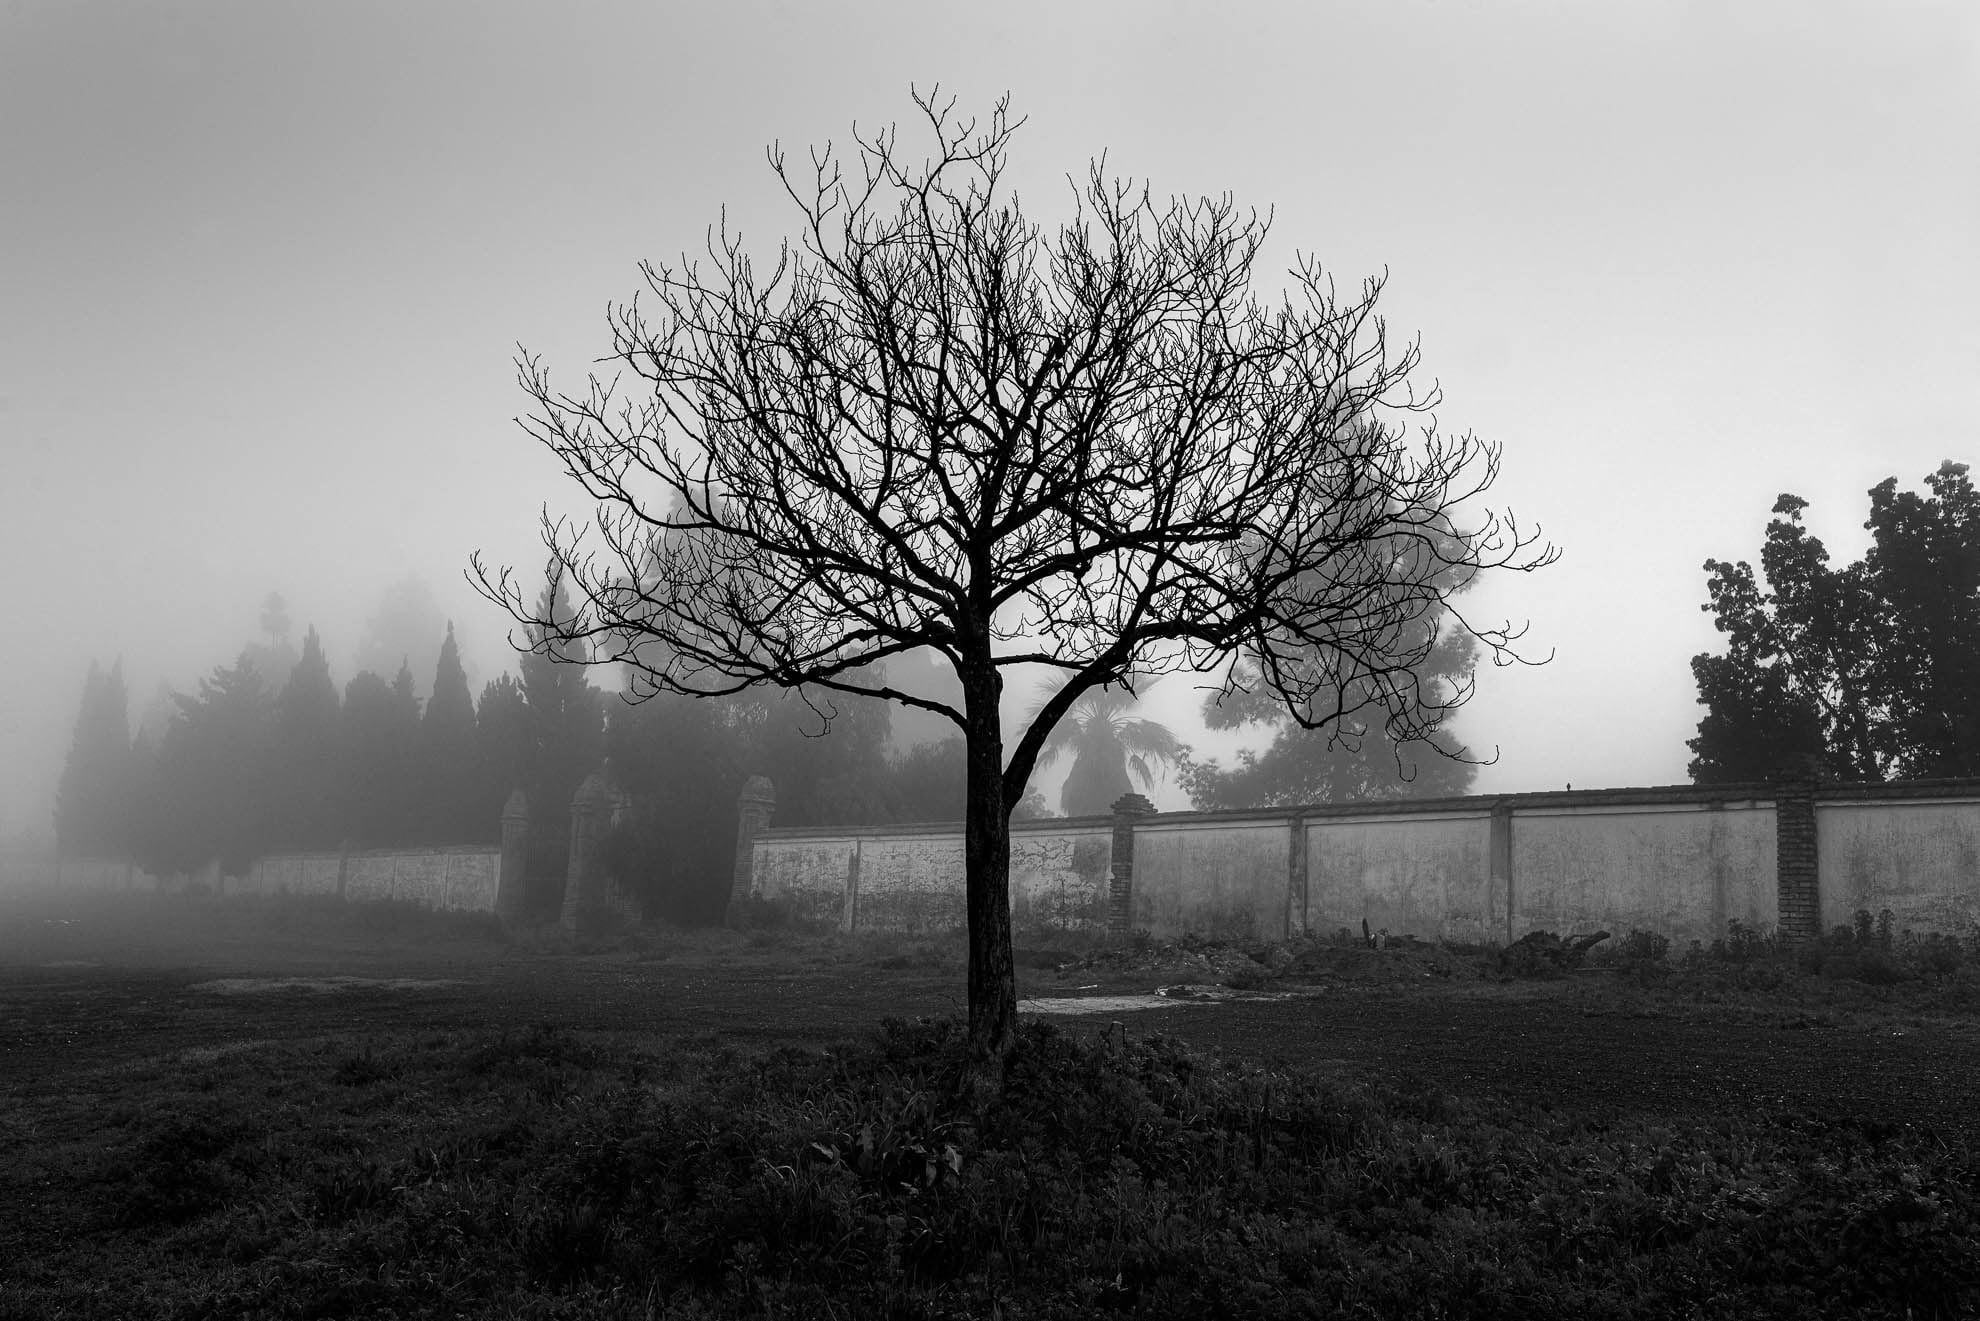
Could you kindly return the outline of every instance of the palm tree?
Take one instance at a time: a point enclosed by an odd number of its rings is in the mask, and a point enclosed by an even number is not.
[[[1187,748],[1171,729],[1159,722],[1127,715],[1138,699],[1132,692],[1109,685],[1082,696],[1072,706],[1042,748],[1037,765],[1041,769],[1072,753],[1073,763],[1060,795],[1060,808],[1068,817],[1109,813],[1114,802],[1137,787],[1150,788],[1167,768],[1180,764]]]

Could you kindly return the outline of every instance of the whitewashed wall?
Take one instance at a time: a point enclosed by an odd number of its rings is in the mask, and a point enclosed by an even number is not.
[[[1729,919],[1770,930],[1778,923],[1775,813],[1770,801],[1713,805],[1697,803],[1538,808],[1515,813],[1512,824],[1513,930],[1608,930],[1620,936],[1634,928],[1661,933],[1678,942],[1696,939],[1707,944],[1726,935]]]
[[[1331,935],[1343,927],[1358,935],[1365,920],[1370,931],[1432,939],[1478,941],[1503,936],[1505,913],[1503,893],[1493,900],[1489,864],[1490,810],[1482,808],[1451,813],[1323,818],[1307,821],[1307,877],[1303,929],[1315,935]]]
[[[276,855],[260,859],[239,883],[241,893],[338,894],[341,867],[343,897],[349,901],[392,900],[422,904],[435,909],[477,912],[495,912],[500,870],[500,847],[479,846],[462,848],[445,848]]]
[[[1765,786],[1673,787],[1467,798],[1404,804],[1324,805],[1287,811],[1179,813],[1143,817],[1136,828],[1130,925],[1153,935],[1261,939],[1362,929],[1448,941],[1509,940],[1530,931],[1655,931],[1676,942],[1721,940],[1734,919],[1763,931],[1778,928],[1777,809]],[[1966,935],[1980,926],[1980,781],[1939,798],[1921,797],[1918,785],[1824,790],[1815,805],[1823,925],[1846,923],[1855,910],[1891,908],[1897,925]],[[753,892],[808,920],[849,930],[934,931],[963,924],[962,836],[957,825],[850,831],[769,829],[755,841]],[[1112,821],[1090,819],[1017,825],[1013,833],[1012,907],[1020,929],[1105,931]]]
[[[1980,811],[1971,799],[1923,799],[1877,802],[1821,802],[1817,804],[1818,881],[1824,931],[1850,924],[1856,911],[1891,909],[1895,928],[1963,935],[1980,927]]]

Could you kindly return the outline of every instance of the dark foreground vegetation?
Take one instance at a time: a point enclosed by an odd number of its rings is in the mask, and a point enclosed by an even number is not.
[[[915,1020],[838,1049],[744,1052],[713,1038],[627,1043],[543,1028],[494,1033],[402,1031],[191,1052],[131,1065],[104,1104],[43,1127],[18,1110],[0,1127],[0,1316],[938,1317],[987,1316],[1954,1317],[1980,1306],[1980,1166],[1970,1136],[1796,1114],[1675,1121],[1601,1119],[1535,1105],[1451,1097],[1426,1084],[1371,1083],[1214,1060],[1169,1038],[1025,1026],[1000,1104],[977,1103],[960,1083],[961,1033],[953,1021]]]

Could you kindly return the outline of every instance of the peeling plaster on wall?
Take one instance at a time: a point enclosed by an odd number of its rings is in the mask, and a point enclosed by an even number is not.
[[[1213,939],[1278,940],[1287,938],[1287,878],[1288,824],[1285,820],[1220,823],[1213,820],[1166,825],[1153,818],[1136,831],[1132,927],[1166,935],[1193,934]]]
[[[416,903],[441,910],[494,912],[500,867],[500,847],[483,846],[474,848],[364,851],[342,855],[331,853],[269,856],[258,861],[238,889],[243,893],[337,894],[341,863],[344,899],[351,901],[388,900]]]
[[[1724,936],[1731,918],[1765,930],[1778,925],[1778,899],[1775,863],[1775,815],[1771,805],[1728,804],[1722,807],[1694,803],[1665,806],[1562,808],[1523,812],[1516,818],[1513,927],[1517,930],[1591,931],[1602,928],[1621,935],[1635,928],[1662,933],[1678,943],[1694,939],[1707,943]]]
[[[1320,937],[1362,926],[1431,940],[1506,940],[1531,931],[1653,930],[1677,942],[1721,940],[1733,919],[1763,930],[1779,927],[1778,821],[1771,786],[1755,785],[1619,789],[1148,816],[1135,827],[1131,926],[1163,939],[1185,935],[1274,940],[1302,928]],[[1821,787],[1815,797],[1822,919],[1827,927],[1846,922],[1855,909],[1891,907],[1898,926],[1966,935],[1980,922],[1980,780]],[[961,827],[934,825],[845,831],[769,829],[755,841],[753,893],[824,921],[850,922],[860,930],[932,930],[962,923]],[[1019,928],[1104,934],[1113,823],[1108,817],[1014,825],[1011,903]],[[848,859],[856,846],[862,858],[858,891],[848,903]]]
[[[1851,923],[1855,911],[1891,909],[1895,928],[1965,935],[1980,927],[1980,817],[1971,802],[1915,801],[1870,803],[1817,802],[1816,814],[1822,923],[1824,931]]]
[[[1358,935],[1364,919],[1372,930],[1427,939],[1481,941],[1493,937],[1504,924],[1504,914],[1489,911],[1490,810],[1486,809],[1456,814],[1392,819],[1331,819],[1307,823],[1307,931],[1325,937],[1344,927]]]

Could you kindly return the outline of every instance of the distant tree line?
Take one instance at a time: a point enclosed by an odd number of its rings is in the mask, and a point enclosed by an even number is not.
[[[597,688],[579,643],[554,639],[519,656],[519,676],[498,676],[473,699],[450,624],[424,702],[405,659],[390,676],[365,668],[339,688],[314,627],[294,649],[279,597],[270,596],[261,620],[266,637],[171,700],[175,711],[163,727],[131,731],[123,667],[91,667],[56,803],[57,842],[66,857],[128,857],[157,874],[191,872],[217,861],[228,874],[244,874],[257,856],[285,852],[497,842],[508,796],[522,788],[531,814],[530,901],[544,917],[557,901],[567,854],[570,801],[586,775],[601,772],[616,799],[606,865],[641,897],[650,916],[688,925],[721,919],[730,892],[738,794],[751,775],[767,775],[776,786],[776,824],[852,826],[960,820],[966,792],[966,761],[959,733],[897,748],[891,703],[855,695],[754,689],[715,699],[659,694],[633,705]],[[1413,782],[1398,778],[1394,744],[1377,736],[1350,752],[1324,733],[1270,724],[1248,704],[1205,705],[1213,725],[1258,721],[1274,735],[1269,749],[1229,770],[1197,761],[1168,727],[1135,715],[1135,696],[1110,688],[1075,703],[1042,759],[1071,762],[1055,807],[1065,815],[1102,815],[1122,793],[1151,789],[1171,770],[1200,806],[1245,806],[1351,797],[1464,792],[1472,766],[1431,757],[1433,772]],[[1447,682],[1469,677],[1470,649],[1456,646],[1432,668]],[[545,584],[538,604],[547,619],[570,610],[561,578]],[[1017,819],[1051,814],[1036,788],[1014,809]],[[911,658],[897,667],[920,683]]]

